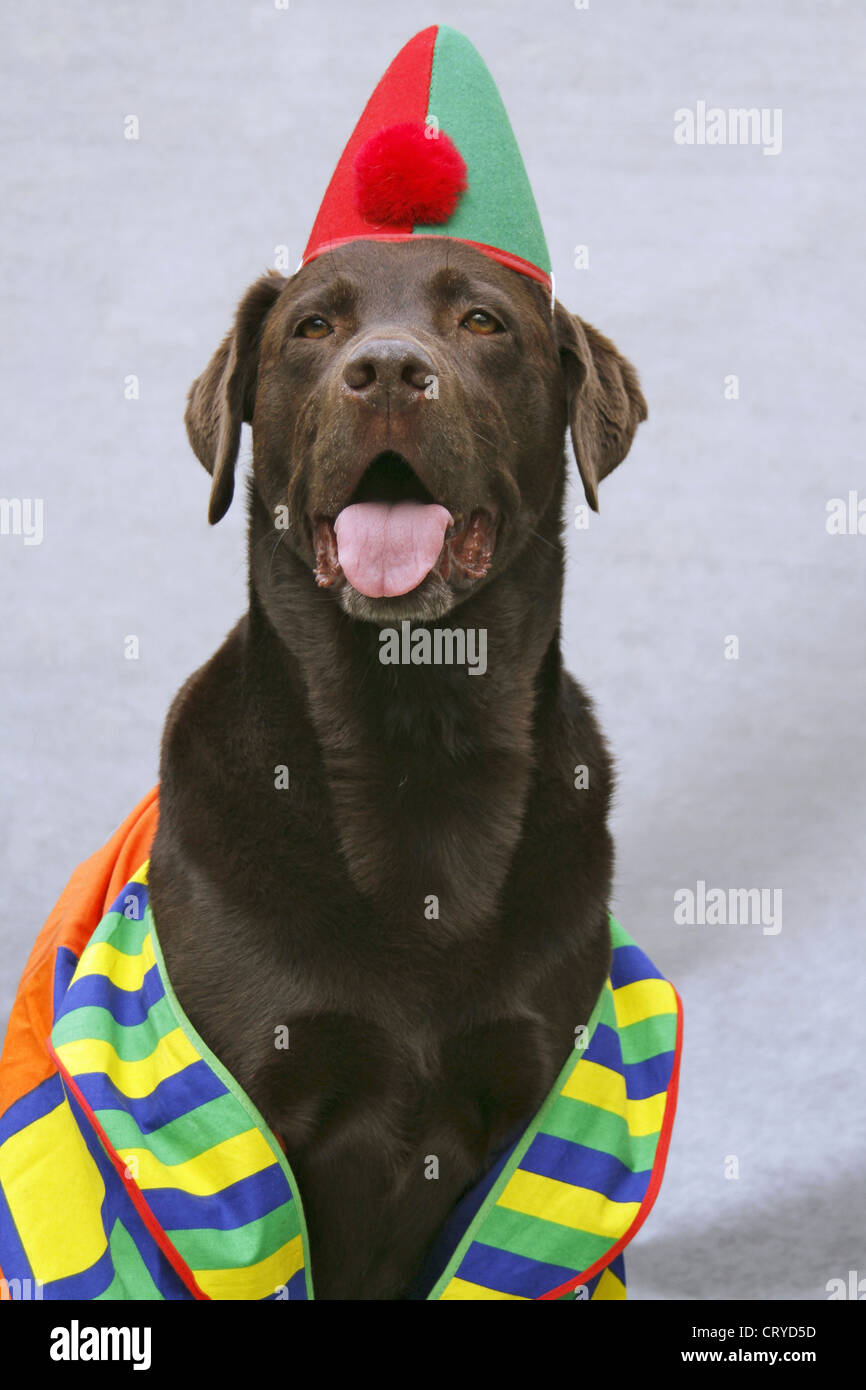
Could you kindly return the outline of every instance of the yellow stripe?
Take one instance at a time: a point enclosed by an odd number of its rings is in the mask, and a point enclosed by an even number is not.
[[[304,1257],[301,1237],[299,1233],[278,1251],[254,1265],[245,1268],[193,1271],[196,1280],[200,1288],[211,1298],[217,1300],[260,1300],[273,1294],[285,1286],[303,1265]]]
[[[173,1165],[161,1162],[150,1150],[142,1148],[128,1148],[118,1151],[133,1181],[144,1191],[155,1188],[170,1188],[200,1196],[211,1195],[274,1164],[274,1156],[263,1134],[255,1127],[245,1132],[218,1143],[197,1156]]]
[[[603,1272],[590,1301],[607,1301],[626,1300],[627,1296],[625,1287],[621,1280],[607,1267]]]
[[[625,1120],[630,1134],[638,1138],[660,1132],[668,1093],[660,1092],[646,1099],[631,1100],[627,1098],[625,1078],[622,1074],[583,1057],[562,1088],[561,1094],[615,1114]]]
[[[103,1040],[91,1039],[76,1040],[59,1045],[56,1052],[72,1076],[95,1071],[104,1072],[126,1097],[138,1099],[148,1095],[164,1080],[179,1073],[186,1067],[199,1059],[198,1054],[179,1026],[163,1037],[150,1055],[137,1061],[122,1061],[110,1043]]]
[[[146,973],[155,963],[152,940],[148,933],[139,955],[131,956],[119,951],[108,942],[96,942],[86,947],[80,959],[73,983],[86,976],[99,975],[107,977],[112,984],[126,991],[138,991],[141,987]]]
[[[649,979],[629,984],[612,991],[618,1026],[622,1028],[658,1015],[676,1013],[676,997],[672,986],[668,981],[659,979]]]
[[[18,1234],[37,1280],[44,1283],[79,1274],[93,1266],[105,1252],[107,1241],[100,1214],[105,1191],[102,1177],[83,1140],[67,1100],[10,1137],[0,1147],[0,1179]]]
[[[517,1169],[500,1196],[497,1204],[518,1212],[606,1238],[618,1238],[624,1234],[641,1207],[638,1202],[615,1202],[595,1191]]]
[[[531,1301],[520,1296],[493,1289],[455,1277],[450,1281],[441,1294],[441,1301],[452,1300],[462,1300]]]

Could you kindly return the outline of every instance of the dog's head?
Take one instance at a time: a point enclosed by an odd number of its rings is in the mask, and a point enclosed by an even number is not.
[[[556,303],[554,313],[542,286],[455,239],[431,236],[398,243],[356,241],[317,257],[289,279],[271,271],[253,284],[240,303],[233,327],[190,391],[185,423],[195,453],[213,477],[208,518],[218,522],[230,505],[243,421],[253,426],[253,475],[258,496],[296,554],[308,567],[311,582],[330,590],[350,616],[379,622],[402,617],[434,620],[510,566],[560,492],[565,428],[569,426],[587,501],[597,511],[597,485],[625,456],[646,409],[635,371],[607,338]]]

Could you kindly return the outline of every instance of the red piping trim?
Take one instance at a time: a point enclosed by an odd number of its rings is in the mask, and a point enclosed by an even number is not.
[[[72,1091],[92,1125],[145,1225],[182,1281],[197,1300],[211,1301],[209,1296],[199,1287],[189,1267],[173,1246],[152,1212],[140,1189],[126,1174],[127,1166],[116,1152],[77,1084],[60,1060],[50,1041],[46,1039],[46,1047],[62,1078]]]
[[[649,1187],[639,1210],[625,1234],[606,1254],[575,1278],[540,1296],[537,1302],[557,1299],[585,1283],[607,1267],[633,1238],[649,1214],[659,1192],[665,1169],[676,1109],[683,1033],[683,1007],[679,994],[672,984],[677,1004],[677,1032],[675,1046],[675,1054],[670,1081],[667,1090],[667,1100]]]
[[[358,240],[371,241],[397,242],[434,237],[438,240],[447,239],[454,240],[471,247],[499,263],[540,283],[550,292],[552,285],[551,275],[533,263],[513,253],[481,243],[463,238],[445,238],[434,233],[421,233],[411,232],[389,233],[371,231],[334,239],[322,243],[306,254],[301,265],[307,264],[322,254]]]

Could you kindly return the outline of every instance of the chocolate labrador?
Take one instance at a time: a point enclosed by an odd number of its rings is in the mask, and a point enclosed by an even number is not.
[[[597,485],[625,456],[646,408],[634,369],[598,331],[550,300],[542,286],[453,239],[431,235],[396,244],[359,240],[314,259],[291,278],[268,272],[245,293],[226,339],[190,390],[186,421],[193,450],[212,476],[209,519],[216,523],[231,504],[242,423],[253,425],[253,465],[249,488],[249,609],[212,659],[187,681],[172,706],[162,744],[160,819],[149,873],[154,912],[174,989],[192,1022],[282,1139],[304,1201],[317,1298],[405,1299],[447,1214],[546,1098],[609,971],[610,760],[587,696],[563,669],[560,651],[566,426],[590,506],[597,507]],[[486,635],[486,669],[431,658],[420,631]],[[404,659],[383,660],[383,637],[399,629]],[[575,765],[588,767],[588,786],[575,788]],[[289,1048],[275,1046],[276,1030],[288,1028]]]

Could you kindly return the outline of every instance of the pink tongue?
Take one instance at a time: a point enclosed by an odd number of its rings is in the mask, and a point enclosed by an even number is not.
[[[445,531],[452,522],[451,514],[443,506],[415,501],[400,501],[395,503],[375,502],[352,504],[339,513],[334,524],[340,565],[349,582],[361,593],[370,597],[396,596],[408,593],[419,585],[433,567],[443,546]]]

